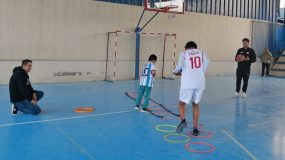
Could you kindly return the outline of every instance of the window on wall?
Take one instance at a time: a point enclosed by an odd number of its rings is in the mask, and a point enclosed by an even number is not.
[[[280,8],[285,8],[285,0],[280,0]]]

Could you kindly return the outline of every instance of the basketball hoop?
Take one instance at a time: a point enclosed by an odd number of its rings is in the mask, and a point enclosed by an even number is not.
[[[184,1],[186,0],[143,0],[144,2],[144,10],[160,12],[167,13],[169,14],[169,18],[175,18],[176,14],[184,14],[185,7],[184,6]]]
[[[175,19],[177,13],[175,9],[178,9],[180,7],[177,5],[169,5],[163,8],[164,9],[167,14],[168,12],[168,19],[171,19],[169,20],[174,19]]]

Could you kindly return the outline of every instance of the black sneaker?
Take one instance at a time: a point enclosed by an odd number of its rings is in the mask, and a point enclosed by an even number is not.
[[[182,133],[184,128],[188,127],[187,126],[187,124],[186,120],[182,120],[179,125],[178,125],[176,129],[176,133]]]
[[[199,130],[197,129],[193,129],[193,135],[195,136],[199,136]]]
[[[18,110],[14,104],[12,104],[11,109],[11,113],[12,115],[16,115],[18,111]]]
[[[144,108],[140,111],[145,113],[147,112],[150,112],[150,109],[146,108]]]

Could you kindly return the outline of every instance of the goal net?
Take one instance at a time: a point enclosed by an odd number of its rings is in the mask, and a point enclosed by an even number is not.
[[[116,31],[114,32],[109,32],[107,39],[107,44],[106,67],[105,80],[109,81],[124,80],[135,79],[136,53],[136,34],[131,32]],[[144,64],[148,62],[148,57],[152,54],[157,55],[158,59],[156,63],[157,77],[162,78],[168,78],[173,79],[172,71],[175,66],[176,56],[176,34],[154,33],[141,33],[140,44],[140,51],[139,64],[140,74]]]

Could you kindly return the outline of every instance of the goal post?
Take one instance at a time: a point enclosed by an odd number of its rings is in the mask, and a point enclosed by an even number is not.
[[[174,75],[172,73],[173,70],[176,66],[176,47],[177,45],[176,34],[165,34],[164,39],[164,49],[163,53],[162,68],[162,78],[169,79],[174,79]]]
[[[135,40],[136,32],[122,31],[117,30],[117,31],[107,33],[107,47],[105,75],[105,80],[113,82],[117,80],[124,80],[135,79],[135,64],[136,66],[135,57]],[[148,60],[148,56],[151,54],[155,54],[158,56],[158,60],[156,64],[157,73],[158,77],[162,78],[173,79],[172,71],[176,64],[176,34],[162,33],[156,33],[152,32],[150,33],[142,32],[141,34],[140,49],[141,54],[139,59],[140,63],[140,72],[145,62],[146,63]]]

